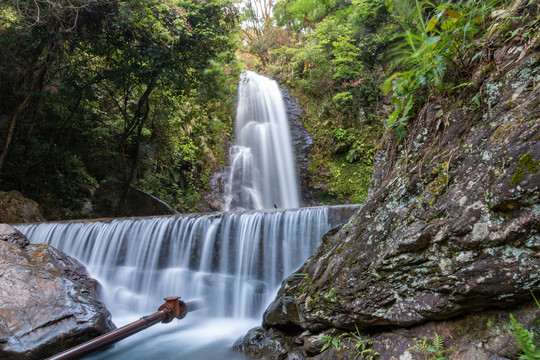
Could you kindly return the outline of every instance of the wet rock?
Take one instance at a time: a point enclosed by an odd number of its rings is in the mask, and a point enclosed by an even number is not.
[[[288,352],[283,348],[281,342],[277,339],[282,339],[279,333],[274,331],[269,331],[259,328],[254,328],[249,331],[244,338],[238,340],[233,346],[235,350],[246,353],[250,356],[260,359],[271,360],[281,360],[288,359],[287,354]]]
[[[299,312],[297,306],[298,306],[295,298],[291,296],[282,296],[277,299],[277,301],[273,302],[269,308],[265,312],[263,319],[263,326],[268,327],[272,326],[276,328],[286,330],[291,328],[295,328],[299,327],[294,325],[299,322]]]
[[[28,239],[20,232],[18,230],[7,224],[0,224],[0,241],[4,241],[8,243],[12,244],[19,248],[23,248],[29,244]]]
[[[0,222],[7,223],[24,223],[45,221],[45,219],[41,213],[39,206],[36,202],[23,196],[19,191],[10,191],[8,192],[0,191]]]
[[[98,283],[89,277],[83,265],[74,259],[46,244],[28,245],[28,241],[21,241],[22,234],[7,225],[1,224],[0,232],[0,359],[42,359],[102,334],[115,328],[110,319],[110,314],[98,297]]]
[[[221,166],[216,166],[210,178],[209,185],[209,191],[202,194],[201,201],[197,204],[199,212],[208,212],[223,211],[225,208],[224,198],[225,188],[226,180],[227,182],[228,168]],[[231,144],[227,144],[227,151]]]

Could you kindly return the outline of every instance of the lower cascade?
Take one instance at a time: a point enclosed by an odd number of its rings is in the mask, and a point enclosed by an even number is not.
[[[47,243],[69,254],[85,264],[92,276],[99,280],[103,288],[103,298],[118,327],[143,315],[153,313],[166,296],[179,295],[185,300],[202,299],[205,307],[189,315],[175,326],[159,325],[155,331],[151,329],[124,341],[114,349],[96,356],[100,358],[112,358],[149,359],[161,354],[162,358],[241,358],[240,354],[216,355],[214,349],[212,355],[206,354],[196,345],[209,349],[208,344],[222,341],[228,345],[245,331],[258,323],[264,310],[275,295],[282,280],[297,269],[319,245],[322,235],[331,228],[346,221],[359,207],[351,206],[314,207],[282,211],[260,211],[127,219],[117,219],[109,221],[46,223],[15,226],[34,243]],[[159,348],[142,346],[139,339],[148,338],[148,333],[161,334],[154,344],[164,343]],[[220,346],[221,352],[228,347]]]

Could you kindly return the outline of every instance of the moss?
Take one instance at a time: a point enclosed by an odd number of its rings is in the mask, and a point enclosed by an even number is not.
[[[330,290],[324,295],[324,299],[329,302],[334,303],[335,303],[338,301],[337,294],[334,288],[330,288]]]
[[[524,176],[528,174],[532,174],[537,172],[540,166],[540,159],[538,160],[535,159],[534,155],[530,154],[531,153],[526,153],[519,159],[518,164],[516,170],[511,179],[510,184],[516,185],[521,182],[524,178]]]
[[[511,109],[517,106],[517,103],[514,101],[511,100],[507,102],[506,106],[510,109]]]

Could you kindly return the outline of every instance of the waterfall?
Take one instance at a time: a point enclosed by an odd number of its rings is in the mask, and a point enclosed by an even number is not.
[[[324,233],[336,224],[344,222],[359,207],[355,206],[334,206],[305,208],[293,210],[255,211],[250,212],[125,219],[102,221],[46,223],[15,226],[34,243],[47,243],[69,254],[85,264],[92,276],[98,279],[103,289],[103,298],[118,326],[118,319],[129,318],[131,322],[138,316],[154,312],[166,296],[178,295],[187,300],[202,298],[205,306],[179,323],[193,330],[202,328],[200,324],[213,319],[228,318],[230,322],[216,337],[230,334],[235,325],[241,327],[232,333],[236,337],[258,323],[263,311],[273,298],[282,280],[297,269],[311,254],[319,244]],[[131,348],[139,343],[135,340],[127,341],[127,345],[121,345],[119,352],[131,359],[155,358],[156,351],[165,351],[163,356],[177,359],[178,350],[179,338],[174,340],[144,357]],[[201,339],[194,335],[188,338],[188,344],[200,343]],[[193,359],[194,353],[183,355]],[[239,325],[248,320],[251,325]],[[197,319],[197,326],[193,325],[193,318]],[[185,337],[186,331],[177,332]],[[227,338],[228,347],[233,339]],[[168,327],[166,331],[172,332],[173,327]],[[120,359],[119,355],[111,358]]]
[[[315,207],[283,211],[233,213],[128,219],[116,219],[111,221],[46,223],[16,226],[34,243],[47,243],[69,254],[85,264],[91,272],[104,286],[106,303],[142,314],[153,311],[165,295],[179,294],[186,298],[204,298],[210,301],[206,310],[208,316],[250,318],[260,315],[285,276],[295,271],[315,249],[324,233],[342,219],[333,215],[329,221],[329,207]]]
[[[231,353],[230,344],[250,328],[259,324],[263,311],[274,297],[282,280],[299,268],[320,243],[323,234],[335,225],[345,222],[359,206],[326,206],[299,209],[299,193],[288,123],[280,91],[275,81],[246,71],[240,84],[235,146],[231,150],[231,168],[225,195],[226,209],[268,209],[272,210],[93,221],[46,223],[15,226],[34,243],[48,243],[81,261],[102,286],[103,299],[116,324],[120,326],[145,314],[154,313],[166,296],[182,296],[184,300],[203,299],[204,307],[176,324],[158,325],[121,342],[115,348],[91,357],[95,359],[214,359],[243,359],[241,354]],[[273,210],[274,206],[288,210]]]
[[[248,71],[243,74],[239,85],[235,135],[236,144],[230,149],[230,167],[229,176],[225,190],[225,211],[236,209],[298,208],[300,204],[298,183],[289,127],[285,107],[280,90],[276,82],[266,77]]]

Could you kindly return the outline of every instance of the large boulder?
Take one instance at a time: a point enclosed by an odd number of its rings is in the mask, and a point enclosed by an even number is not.
[[[95,203],[91,211],[92,217],[120,217],[143,216],[166,215],[178,214],[178,212],[169,205],[160,199],[140,189],[130,186],[128,192],[125,206],[121,214],[114,211],[120,199],[123,189],[122,182],[115,180],[102,180],[94,195]]]
[[[34,201],[25,197],[19,191],[0,191],[0,222],[9,223],[24,223],[45,221],[38,204]]]
[[[0,359],[42,359],[114,329],[114,325],[110,319],[110,314],[98,297],[98,283],[89,277],[83,265],[76,260],[46,244],[29,245],[25,236],[7,224],[0,224]]]
[[[532,301],[531,293],[540,290],[540,147],[540,125],[538,107],[540,103],[540,53],[534,38],[522,44],[508,44],[496,51],[494,62],[479,70],[461,104],[440,98],[428,103],[408,126],[408,138],[400,143],[389,131],[375,158],[375,171],[368,199],[357,215],[336,234],[325,239],[320,247],[298,272],[284,282],[275,300],[264,314],[262,327],[287,333],[289,343],[303,332],[318,334],[333,329],[374,332],[382,329],[417,327],[431,321],[441,321],[492,309],[517,309],[523,302]],[[478,108],[474,94],[481,94],[482,107]]]

